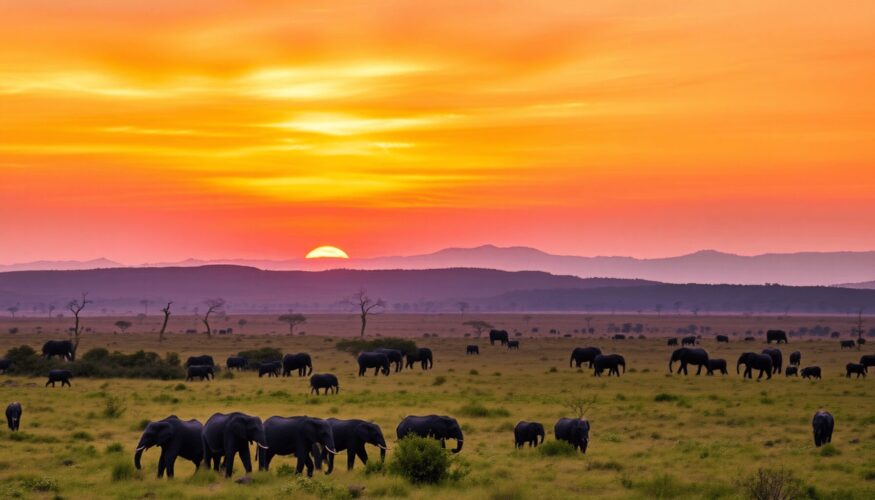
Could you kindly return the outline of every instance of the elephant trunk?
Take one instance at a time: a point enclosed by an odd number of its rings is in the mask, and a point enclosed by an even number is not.
[[[462,450],[463,446],[463,439],[458,439],[457,442],[457,447],[450,451],[455,454],[458,453]]]
[[[676,358],[672,357],[669,364],[669,372],[672,373],[673,373],[673,362],[676,360],[674,359]]]
[[[137,470],[142,469],[141,464],[141,458],[143,453],[147,447],[145,446],[141,446],[136,449],[134,457],[134,464]]]

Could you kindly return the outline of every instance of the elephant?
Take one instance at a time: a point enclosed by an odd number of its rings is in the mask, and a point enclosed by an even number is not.
[[[144,451],[151,447],[156,446],[162,448],[158,464],[157,478],[162,478],[166,468],[167,478],[174,478],[174,465],[178,457],[191,461],[195,466],[195,470],[198,470],[204,458],[204,452],[202,436],[203,426],[199,421],[194,419],[186,421],[180,419],[174,414],[162,420],[149,423],[144,430],[135,450],[134,463],[137,470],[141,469],[141,458]]]
[[[520,346],[520,341],[516,340],[510,340],[507,342],[507,346],[508,350],[519,350]]]
[[[783,343],[788,343],[788,338],[786,332],[782,330],[767,330],[767,343],[771,344],[774,340],[777,344]]]
[[[339,393],[339,385],[338,378],[333,374],[315,374],[310,377],[311,394],[314,393],[318,395],[320,389],[325,389],[325,394],[328,394],[329,390],[332,390],[334,394]]]
[[[614,340],[624,340],[626,339],[626,335],[622,334],[616,334],[611,337],[613,341]]]
[[[756,338],[752,336],[746,336],[744,339],[745,342],[752,342],[756,340]]]
[[[199,365],[192,365],[187,368],[187,372],[186,381],[193,381],[195,377],[199,377],[200,381],[209,380],[215,377],[214,372],[213,366]]]
[[[448,416],[429,415],[427,416],[407,416],[397,425],[396,433],[399,440],[410,434],[428,438],[433,438],[439,440],[442,448],[445,448],[445,440],[454,438],[457,442],[457,447],[451,450],[452,453],[458,453],[462,450],[464,438],[461,428],[456,419]]]
[[[72,341],[66,340],[58,341],[54,340],[50,340],[45,342],[42,348],[42,354],[45,359],[50,359],[55,356],[58,356],[69,361],[75,361],[75,347]]]
[[[859,363],[867,367],[867,368],[871,366],[875,366],[875,355],[865,355],[860,358],[860,359]]]
[[[759,354],[751,352],[744,352],[739,358],[737,364],[737,373],[739,373],[740,364],[746,364],[746,369],[743,376],[745,378],[752,378],[752,369],[758,369],[759,371],[758,380],[761,379],[764,373],[767,375],[767,379],[771,379],[773,368],[773,364],[772,357],[766,354]]]
[[[387,356],[384,354],[372,352],[363,352],[358,356],[359,376],[364,376],[367,369],[371,368],[375,368],[375,377],[382,371],[384,375],[388,376],[390,372],[390,362]]]
[[[422,347],[415,351],[406,353],[406,366],[411,369],[416,361],[420,362],[422,370],[427,370],[433,368],[433,354],[431,349]]]
[[[834,417],[828,412],[821,410],[815,413],[812,422],[814,442],[816,447],[819,447],[825,444],[830,443],[834,427]]]
[[[716,338],[717,343],[729,343],[729,337],[725,335],[717,335]]]
[[[594,373],[595,376],[600,376],[605,369],[608,369],[608,377],[612,374],[616,375],[618,378],[620,375],[619,368],[622,364],[624,374],[626,370],[626,363],[624,357],[618,354],[610,354],[608,355],[597,355],[593,361]]]
[[[585,362],[589,363],[589,368],[592,368],[593,360],[603,352],[597,347],[577,347],[572,351],[569,364],[570,368],[575,363],[577,368],[580,368],[581,364]]]
[[[847,373],[845,377],[850,378],[851,374],[856,374],[856,378],[860,378],[861,374],[865,378],[867,373],[867,369],[865,365],[857,363],[849,363],[846,365],[846,369]]]
[[[678,339],[676,338],[671,338],[667,339],[667,345],[670,346],[677,346],[678,344]]]
[[[476,345],[467,345],[466,350],[466,355],[479,355],[479,347]]]
[[[575,450],[579,450],[585,454],[588,444],[590,425],[587,420],[580,418],[575,419],[569,418],[561,418],[555,423],[554,430],[555,439],[567,442],[573,446]]]
[[[773,367],[772,374],[780,374],[783,367],[782,354],[779,349],[764,349],[761,354],[766,354],[772,358]]]
[[[61,382],[62,386],[67,385],[65,386],[71,387],[70,380],[73,376],[71,371],[67,370],[54,369],[49,371],[48,380],[44,386],[48,386],[50,383],[53,388],[56,382]]]
[[[720,371],[724,376],[728,374],[727,368],[727,364],[725,359],[716,359],[712,358],[708,360],[707,369],[707,375],[714,375],[714,371]]]
[[[841,342],[840,340],[840,345],[841,349],[852,349],[856,347],[856,344],[854,340],[842,340]]]
[[[321,449],[330,454],[336,454],[334,437],[331,426],[323,419],[304,416],[284,417],[274,416],[267,419],[263,426],[266,439],[266,448],[259,450],[258,458],[259,462],[259,470],[268,471],[273,457],[277,455],[284,456],[293,454],[297,457],[296,473],[300,474],[306,466],[308,478],[313,476],[314,464],[310,453],[315,453],[317,462],[321,463]]]
[[[259,378],[263,377],[265,374],[269,377],[279,377],[281,368],[281,361],[277,360],[276,361],[262,362],[258,364],[258,374]]]
[[[235,368],[239,371],[246,369],[248,365],[248,361],[246,358],[239,356],[232,356],[227,358],[226,365],[229,370]]]
[[[389,359],[390,363],[394,364],[396,373],[402,371],[402,366],[404,362],[404,353],[401,351],[396,349],[382,348],[377,348],[372,351],[380,353],[386,354]]]
[[[697,338],[694,336],[687,336],[682,338],[681,342],[681,346],[694,345],[697,343]]]
[[[798,376],[798,367],[796,366],[787,366],[785,369],[785,376],[789,377],[790,376]]]
[[[6,373],[6,372],[11,366],[12,365],[11,360],[3,358],[0,358],[0,372]]]
[[[187,359],[185,365],[186,368],[193,366],[215,366],[212,356],[206,355],[201,355],[199,356],[192,356]]]
[[[672,367],[674,362],[679,361],[680,365],[677,374],[681,373],[688,374],[688,365],[695,365],[698,367],[696,375],[700,375],[701,371],[703,367],[707,369],[709,357],[706,350],[699,348],[691,348],[683,347],[675,350],[672,354],[669,365],[669,371],[672,372]]]
[[[8,405],[6,409],[6,414],[7,422],[8,426],[11,431],[18,431],[20,426],[22,411],[22,405],[18,402],[13,402]]]
[[[211,416],[203,426],[202,437],[204,462],[208,468],[212,465],[214,470],[218,471],[221,463],[225,477],[231,477],[233,470],[234,456],[239,454],[242,463],[247,474],[252,471],[249,445],[253,442],[261,449],[267,448],[264,428],[260,418],[237,412],[228,414],[216,413]]]
[[[818,366],[812,366],[801,369],[801,377],[811,379],[821,379],[821,368]]]
[[[801,363],[801,352],[797,351],[795,351],[790,354],[789,359],[789,365],[794,366],[799,366]]]
[[[499,341],[501,345],[506,345],[509,339],[508,331],[502,330],[498,330],[492,329],[489,334],[490,344],[494,345],[496,341]]]
[[[543,444],[545,436],[545,430],[543,424],[535,422],[520,421],[515,427],[514,432],[515,448],[523,448],[526,443],[531,447],[536,447],[540,444]]]
[[[385,462],[385,455],[388,448],[381,429],[377,424],[358,419],[342,420],[330,418],[326,420],[332,431],[337,453],[347,450],[347,470],[352,470],[357,456],[365,466],[369,460],[365,447],[366,443],[380,448],[380,461]],[[329,453],[327,457],[328,466],[325,474],[333,473],[335,455]]]
[[[312,374],[312,361],[310,355],[307,353],[298,353],[294,354],[287,354],[283,357],[282,364],[283,369],[282,373],[283,377],[291,376],[292,370],[297,370],[299,376],[308,376]]]

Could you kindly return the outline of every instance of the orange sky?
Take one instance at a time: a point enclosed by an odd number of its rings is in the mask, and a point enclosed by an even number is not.
[[[333,243],[354,256],[415,253],[484,243],[530,245],[561,254],[663,256],[710,248],[743,253],[801,250],[875,249],[875,8],[874,2],[756,1],[380,1],[364,2],[80,1],[0,0],[0,262],[104,256],[129,263],[196,257],[300,257],[315,246]]]

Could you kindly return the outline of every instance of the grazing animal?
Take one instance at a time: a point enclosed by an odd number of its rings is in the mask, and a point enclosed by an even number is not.
[[[729,343],[729,337],[725,335],[717,335],[716,338],[717,343]]]
[[[787,366],[785,369],[785,376],[789,377],[790,376],[798,376],[798,367],[796,366]]]
[[[751,352],[744,352],[739,358],[737,364],[737,373],[740,373],[740,365],[745,363],[746,369],[743,376],[745,378],[752,378],[752,371],[755,369],[759,370],[758,380],[762,378],[763,374],[767,374],[767,379],[771,379],[773,368],[773,362],[772,357],[766,354],[759,354]]]
[[[214,378],[214,370],[213,366],[199,365],[192,365],[187,368],[187,372],[186,381],[193,381],[195,377],[199,377],[200,381],[209,380]]]
[[[331,390],[335,394],[339,393],[339,382],[337,377],[333,374],[315,374],[310,377],[311,394],[314,393],[318,395],[320,389],[325,389],[325,395]]]
[[[681,342],[681,346],[694,345],[697,343],[697,338],[694,336],[687,336],[682,338]]]
[[[316,461],[321,465],[321,450],[330,454],[336,454],[334,438],[331,426],[325,420],[306,416],[288,417],[273,416],[264,421],[264,433],[266,441],[266,447],[258,451],[259,470],[267,471],[274,456],[278,455],[282,456],[294,454],[297,458],[296,473],[300,474],[306,466],[308,478],[313,476],[314,464],[310,454],[315,450],[320,450],[316,455]]]
[[[814,442],[816,447],[819,447],[825,444],[830,443],[834,427],[834,417],[828,412],[822,410],[815,413],[812,422]]]
[[[772,358],[773,366],[772,374],[780,374],[783,368],[782,354],[779,349],[763,349],[762,354],[768,355]]]
[[[709,359],[707,366],[707,375],[714,375],[714,371],[720,371],[724,376],[728,374],[727,368],[727,364],[725,359]]]
[[[185,364],[185,367],[198,366],[215,366],[212,356],[206,355],[201,355],[199,356],[192,356],[188,358]]]
[[[853,340],[841,340],[840,343],[841,349],[846,349],[844,348],[853,349],[856,345],[854,340]]]
[[[466,355],[479,355],[479,347],[476,345],[467,345],[466,350]]]
[[[420,362],[422,370],[427,370],[433,368],[433,354],[431,350],[423,347],[418,349],[418,350],[406,353],[406,364],[407,368],[412,368],[415,362]]]
[[[292,370],[297,370],[299,376],[307,376],[312,374],[312,361],[310,355],[307,353],[298,353],[294,354],[286,354],[282,360],[282,376],[286,377],[291,375]]]
[[[846,377],[850,378],[851,374],[856,374],[856,378],[860,378],[860,376],[866,377],[867,369],[863,364],[855,363],[848,363],[846,366]]]
[[[13,402],[8,405],[5,412],[8,426],[11,431],[18,431],[20,426],[22,411],[22,405],[18,402]]]
[[[694,365],[698,367],[696,375],[700,375],[702,368],[707,368],[709,356],[706,350],[699,348],[691,348],[683,347],[673,351],[669,365],[669,371],[672,372],[672,367],[674,362],[679,361],[680,365],[677,374],[681,373],[688,374],[688,365]]]
[[[516,448],[523,448],[527,444],[531,447],[537,447],[539,444],[543,444],[545,436],[545,431],[544,427],[541,423],[535,422],[520,421],[515,427],[514,432],[514,440]]]
[[[571,367],[575,363],[577,368],[580,368],[581,364],[585,362],[589,364],[589,368],[592,368],[593,360],[603,352],[597,347],[577,347],[572,351],[569,366]]]
[[[58,356],[69,361],[75,361],[75,347],[72,341],[66,340],[58,341],[54,340],[50,340],[45,342],[42,348],[42,354],[45,359],[50,359],[55,356]]]
[[[454,438],[457,442],[457,447],[451,450],[452,453],[458,453],[462,450],[464,437],[461,428],[456,419],[448,416],[429,415],[427,416],[407,416],[400,422],[396,430],[396,434],[399,440],[410,434],[422,437],[437,439],[440,443],[442,448],[446,447],[445,440]]]
[[[11,360],[3,358],[0,358],[0,372],[1,372],[5,373],[11,366],[12,365]]]
[[[358,376],[364,376],[368,368],[375,368],[374,376],[376,376],[382,371],[384,375],[388,376],[390,372],[390,362],[388,358],[385,354],[373,352],[363,352],[358,356],[357,360],[359,367]]]
[[[788,343],[788,338],[786,332],[782,330],[767,330],[767,343],[772,343],[773,341],[779,344],[783,342],[784,343]]]
[[[577,419],[567,418],[560,418],[554,426],[554,435],[557,440],[568,442],[575,450],[579,450],[585,454],[588,444],[590,425],[588,421],[581,418]]]
[[[859,363],[867,367],[867,368],[871,366],[875,366],[875,355],[865,355],[860,358],[860,359]]]
[[[494,345],[496,341],[499,341],[501,345],[506,345],[509,339],[508,332],[504,330],[498,330],[492,329],[489,334],[490,344]]]
[[[266,362],[259,363],[258,368],[258,375],[260,379],[265,373],[269,377],[280,377],[281,361],[277,360],[276,361]]]
[[[377,424],[358,419],[342,420],[330,418],[326,420],[332,431],[337,453],[347,450],[347,470],[352,470],[357,456],[364,465],[368,464],[368,457],[365,447],[367,443],[380,449],[380,461],[385,462],[385,455],[388,448],[381,429]],[[329,453],[327,458],[328,466],[325,474],[333,472],[335,455]]]
[[[252,473],[252,465],[249,444],[253,442],[260,448],[267,448],[265,432],[261,419],[238,412],[228,414],[216,413],[211,416],[203,426],[202,437],[203,454],[205,465],[218,471],[221,465],[224,469],[224,477],[231,477],[233,470],[234,456],[238,454],[247,474]]]
[[[749,342],[755,341],[756,340],[755,337],[751,336],[746,336],[744,339],[744,341]]]
[[[616,334],[612,336],[613,341],[614,340],[624,340],[626,339],[626,335],[622,334]]]
[[[239,371],[245,370],[249,362],[246,358],[238,356],[232,356],[227,358],[226,365],[229,370],[235,368]]]
[[[667,345],[670,346],[677,346],[678,344],[678,339],[676,338],[669,338],[667,341]]]
[[[509,340],[507,344],[508,351],[509,350],[519,350],[520,346],[520,342],[517,340]]]
[[[801,370],[801,378],[813,379],[814,378],[821,379],[821,368],[818,366],[809,366],[811,367],[806,367]]]
[[[167,478],[173,478],[175,463],[178,457],[191,461],[198,470],[204,457],[202,436],[203,426],[198,420],[183,421],[174,414],[162,420],[148,423],[144,430],[135,450],[134,463],[137,470],[141,469],[141,458],[144,451],[151,447],[156,446],[162,448],[158,464],[157,478],[162,478],[166,470]]]
[[[841,334],[837,331],[833,331],[830,335],[831,338],[839,338]]]
[[[65,386],[71,387],[70,379],[73,377],[72,372],[68,370],[63,370],[55,369],[49,371],[48,380],[44,386],[48,386],[50,383],[53,388],[56,382],[61,382],[61,387]]]
[[[608,369],[608,376],[614,375],[618,377],[620,376],[619,366],[623,366],[623,374],[626,370],[626,363],[624,357],[618,354],[611,354],[607,355],[597,355],[593,361],[594,375],[599,377],[605,369]]]
[[[395,366],[395,372],[401,372],[404,361],[404,353],[401,351],[396,349],[382,348],[377,348],[372,352],[377,352],[381,353],[386,354],[390,361],[391,364],[392,362]]]
[[[801,362],[801,354],[799,351],[795,351],[790,354],[789,359],[789,365],[794,366],[799,366]]]

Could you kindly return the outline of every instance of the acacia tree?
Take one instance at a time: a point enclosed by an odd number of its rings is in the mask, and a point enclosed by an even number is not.
[[[169,318],[171,314],[170,309],[173,301],[169,301],[165,307],[162,310],[164,317],[163,323],[159,333],[159,342],[163,341],[167,325],[168,325]]]
[[[205,326],[208,338],[211,338],[211,328],[209,323],[209,319],[210,315],[214,312],[221,313],[222,308],[225,304],[225,300],[221,298],[217,298],[213,299],[208,299],[203,303],[207,306],[207,310],[204,315],[202,321]]]
[[[80,318],[80,314],[85,307],[93,301],[87,300],[88,292],[83,292],[80,300],[73,300],[68,303],[68,309],[74,314],[74,326],[72,334],[74,339],[73,352],[73,358],[74,358],[80,342],[81,329]]]
[[[493,325],[485,321],[479,320],[472,320],[463,323],[463,326],[467,326],[472,328],[475,332],[477,338],[481,337],[482,333],[486,330],[493,328]]]
[[[11,306],[7,308],[7,310],[11,315],[14,320],[16,314],[19,310],[19,306],[17,305],[13,306]]]
[[[457,303],[457,306],[460,311],[460,316],[464,318],[464,313],[468,310],[470,306],[468,302],[462,301],[461,301]]]
[[[385,302],[382,298],[373,299],[368,295],[366,289],[360,289],[349,301],[360,310],[361,327],[360,336],[364,337],[368,316],[376,311],[376,309],[381,309],[385,308]]]
[[[128,321],[123,320],[119,320],[114,323],[115,326],[124,333],[126,330],[132,326],[132,323]]]
[[[286,323],[289,325],[289,331],[290,335],[294,335],[294,330],[296,326],[306,323],[307,319],[302,313],[290,313],[279,316],[278,321]]]

